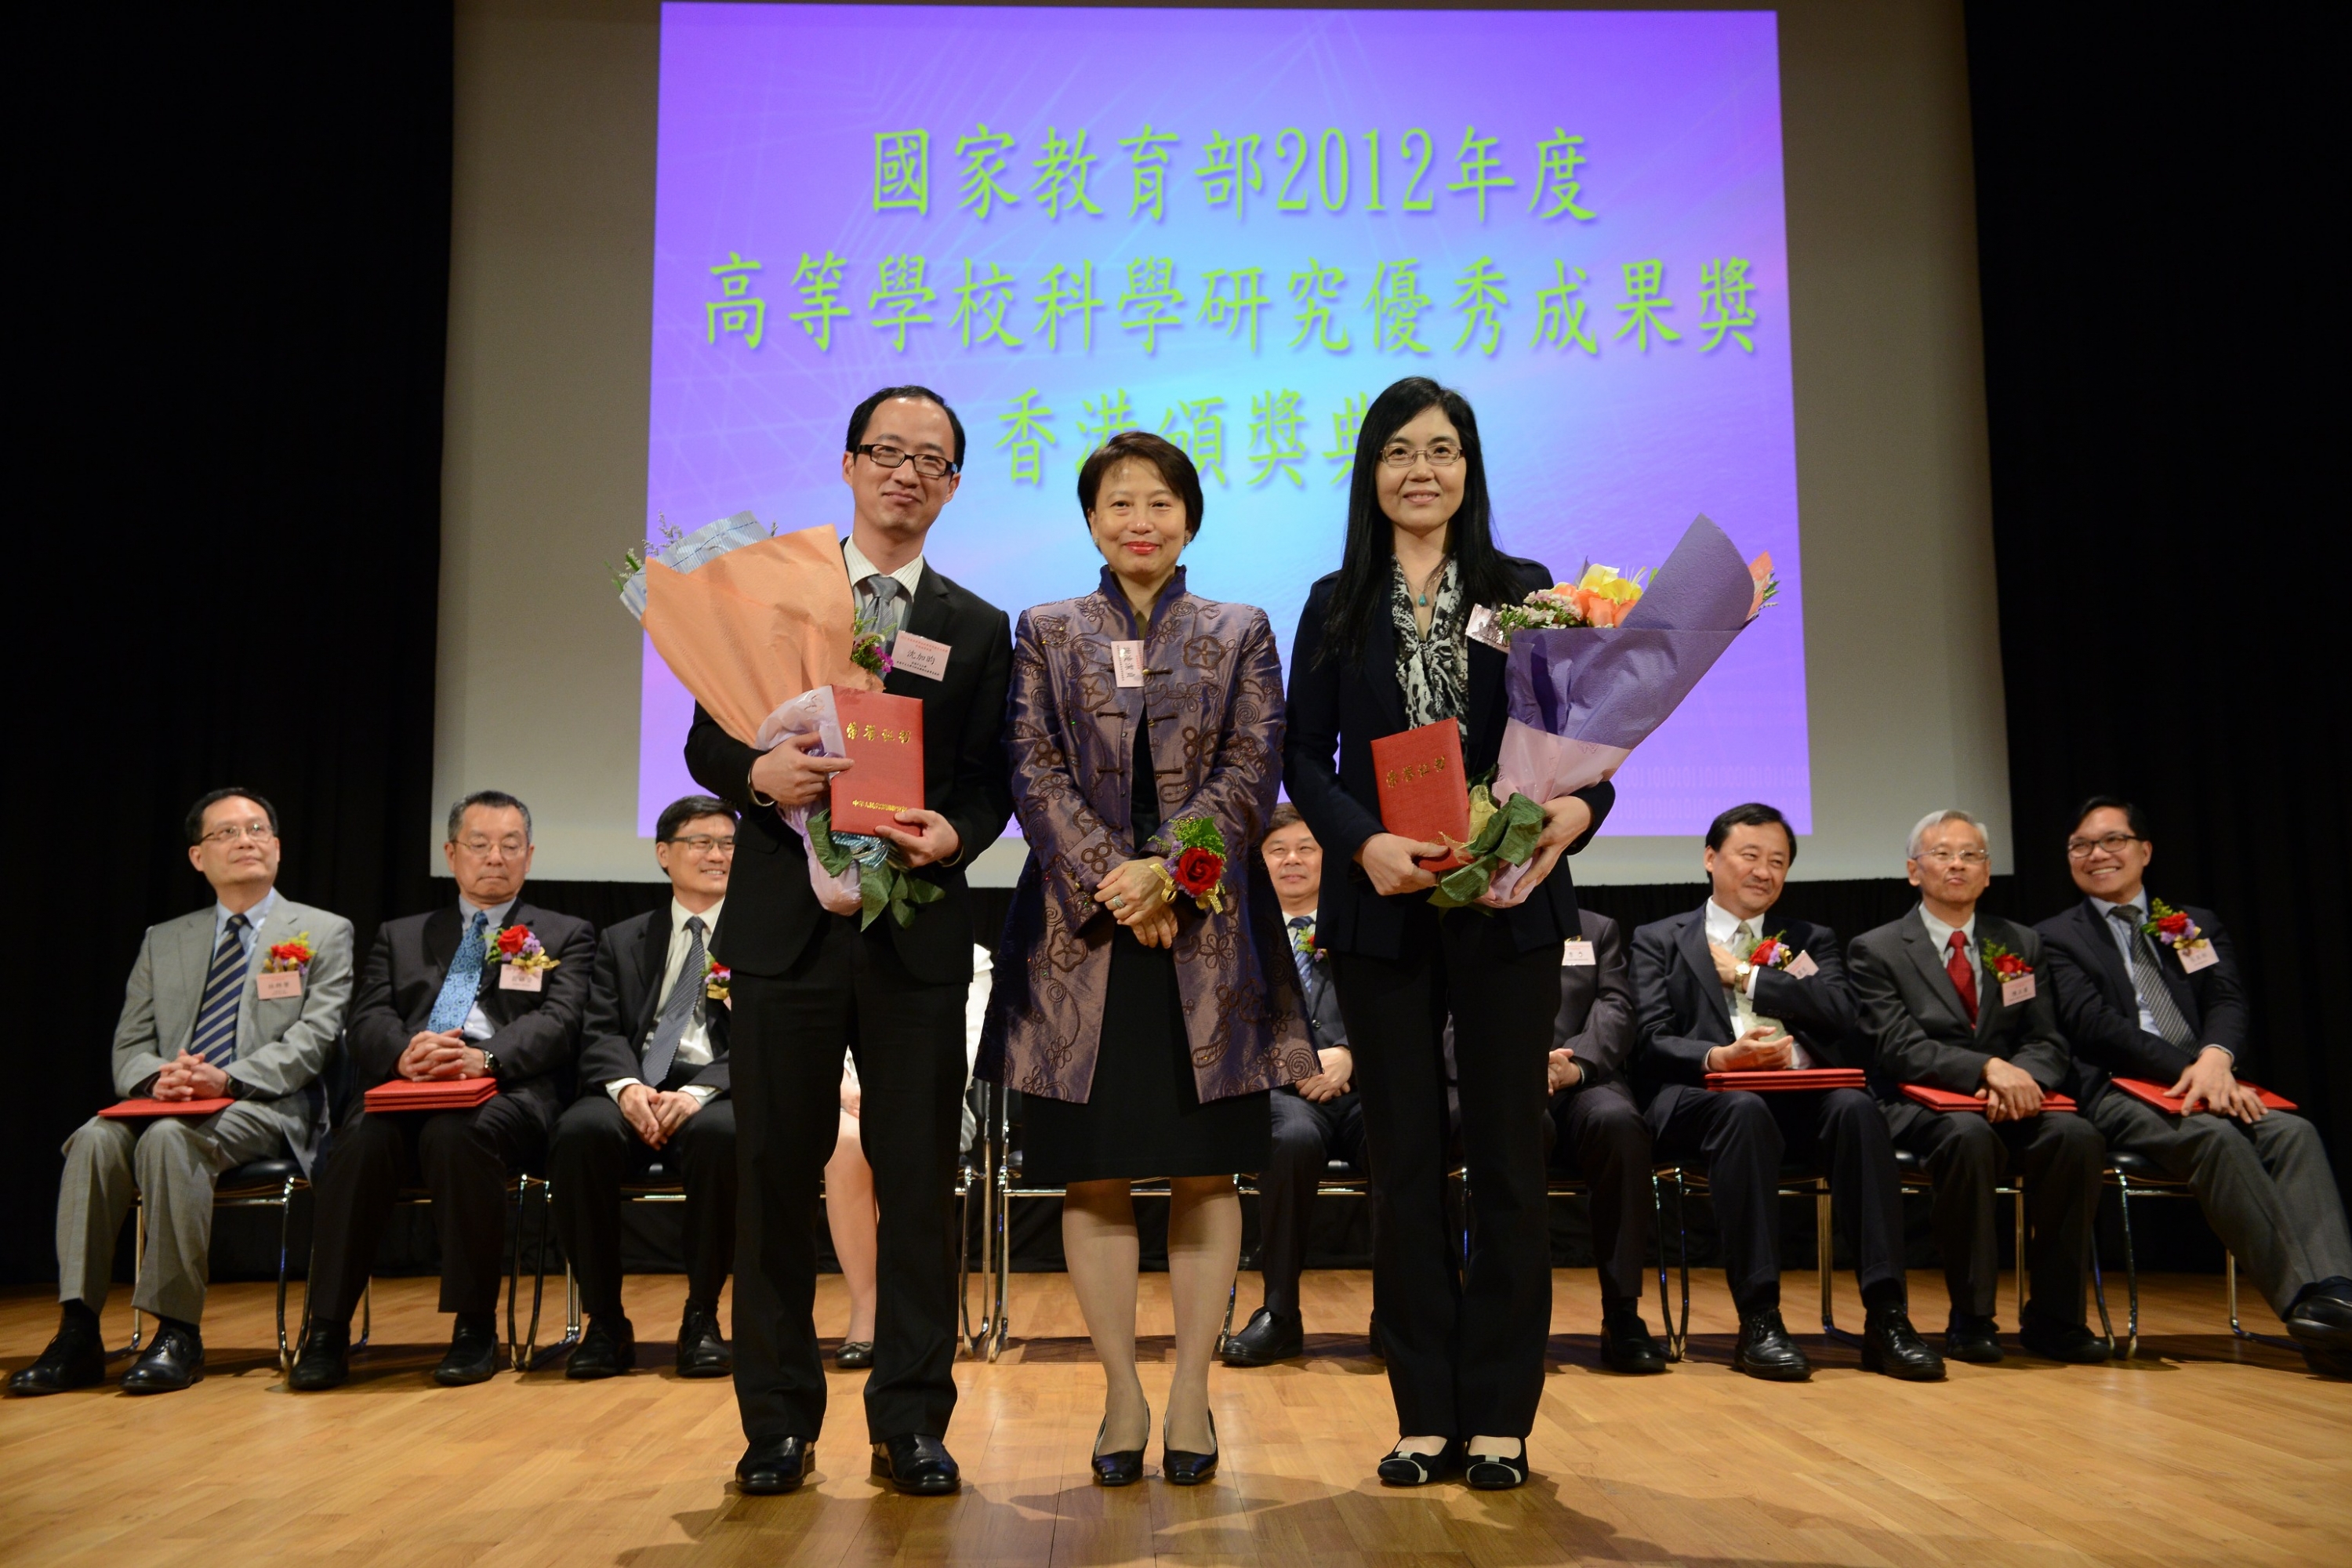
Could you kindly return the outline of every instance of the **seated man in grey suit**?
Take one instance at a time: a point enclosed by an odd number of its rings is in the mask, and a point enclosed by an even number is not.
[[[97,1384],[106,1373],[99,1321],[110,1282],[117,1237],[136,1194],[147,1208],[147,1235],[133,1307],[159,1320],[153,1340],[121,1382],[127,1394],[183,1390],[204,1374],[201,1331],[215,1180],[222,1172],[258,1159],[295,1157],[307,1172],[318,1145],[324,1106],[316,1080],[341,1026],[352,984],[352,930],[342,917],[294,902],[274,890],[281,857],[275,808],[247,789],[228,788],[205,795],[186,816],[189,861],[213,887],[215,905],[148,930],[132,970],[113,1044],[113,1085],[121,1097],[182,1102],[226,1098],[235,1102],[205,1117],[92,1118],[68,1138],[56,1225],[62,1310],[59,1331],[39,1359],[9,1380],[12,1394],[40,1394]]]
[[[2085,1114],[2113,1149],[2142,1154],[2192,1187],[2213,1229],[2241,1261],[2318,1372],[2352,1377],[2352,1247],[2341,1197],[2317,1129],[2301,1115],[2269,1109],[2234,1076],[2254,1046],[2246,994],[2231,938],[2210,910],[2183,905],[2187,927],[2149,934],[2158,917],[2144,879],[2154,852],[2147,825],[2137,807],[2116,796],[2097,796],[2084,804],[2066,845],[2070,871],[2084,900],[2037,926],[2047,945],[2060,1018],[2074,1047],[2077,1090]],[[2183,1115],[2171,1116],[2111,1086],[2110,1075],[2141,1079],[2183,1100]]]
[[[1664,1372],[1664,1352],[1646,1329],[1639,1309],[1652,1218],[1653,1139],[1626,1079],[1635,1034],[1633,995],[1623,932],[1613,920],[1580,908],[1581,940],[1564,943],[1559,1008],[1547,1076],[1549,1110],[1545,1136],[1557,1162],[1583,1177],[1590,1189],[1592,1237],[1602,1301],[1601,1346],[1603,1363],[1616,1372],[1634,1374]]]
[[[2085,1291],[2105,1145],[2080,1114],[2045,1110],[2043,1096],[2061,1088],[2073,1068],[2070,1051],[2060,1031],[2042,942],[2032,931],[1978,911],[1990,880],[1989,846],[1983,826],[1963,811],[1931,812],[1913,827],[1906,847],[1906,872],[1922,903],[1900,919],[1853,939],[1847,961],[1863,1032],[1874,1044],[1881,1106],[1896,1146],[1920,1155],[1934,1181],[1932,1220],[1951,1299],[1946,1353],[1971,1363],[1998,1363],[2002,1355],[1993,1314],[1999,1281],[1995,1187],[2011,1171],[2021,1176],[2032,1227],[2026,1258],[2030,1292],[2020,1331],[2026,1350],[2052,1359],[2085,1363],[2108,1360],[2113,1347],[2085,1325]],[[1938,1110],[1899,1096],[1906,1083],[1972,1095],[1983,1100],[1983,1113]]]
[[[486,790],[465,796],[449,810],[445,854],[457,885],[452,907],[386,921],[373,941],[355,990],[347,1040],[357,1089],[391,1082],[494,1079],[498,1093],[473,1110],[367,1111],[362,1099],[345,1113],[316,1188],[314,1245],[303,1348],[288,1383],[301,1393],[335,1387],[348,1376],[349,1321],[367,1283],[382,1232],[404,1187],[426,1189],[442,1258],[441,1310],[456,1315],[450,1348],[432,1375],[444,1387],[483,1383],[497,1371],[496,1299],[505,1271],[509,1176],[538,1166],[572,1078],[596,951],[589,922],[537,908],[520,896],[534,854],[529,809],[512,795]]]
[[[1353,1062],[1328,962],[1314,945],[1315,924],[1322,871],[1322,849],[1296,808],[1286,802],[1276,806],[1260,851],[1276,892],[1300,981],[1321,1068],[1318,1075],[1269,1094],[1274,1136],[1268,1163],[1259,1181],[1260,1263],[1264,1288],[1263,1305],[1229,1341],[1223,1353],[1227,1365],[1259,1367],[1303,1354],[1303,1321],[1299,1294],[1316,1187],[1329,1160],[1336,1157],[1370,1173],[1362,1109],[1351,1085]]]
[[[733,1370],[718,1320],[719,1294],[733,1264],[737,1194],[735,1118],[730,1089],[725,973],[708,957],[719,928],[735,850],[738,819],[732,808],[715,797],[690,795],[667,805],[656,821],[656,855],[671,884],[667,907],[620,921],[601,934],[580,1060],[580,1098],[563,1111],[549,1157],[556,1229],[575,1272],[590,1321],[566,1368],[574,1381],[611,1377],[635,1367],[634,1329],[623,1308],[619,1239],[622,1183],[658,1161],[686,1188],[683,1215],[688,1289],[675,1358],[681,1377],[720,1377]]]

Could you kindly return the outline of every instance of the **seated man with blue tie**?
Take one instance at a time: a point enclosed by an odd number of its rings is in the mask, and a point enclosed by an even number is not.
[[[1602,1303],[1601,1347],[1604,1365],[1622,1374],[1663,1373],[1667,1357],[1641,1318],[1640,1301],[1653,1216],[1653,1139],[1627,1080],[1635,1035],[1633,994],[1622,929],[1611,918],[1580,908],[1580,939],[1563,943],[1560,1004],[1546,1076],[1549,1103],[1546,1131],[1553,1163],[1582,1177],[1589,1188],[1592,1239]]]
[[[190,808],[185,826],[190,863],[213,887],[215,905],[147,930],[130,979],[112,1048],[112,1080],[120,1097],[180,1103],[225,1099],[233,1102],[209,1115],[89,1120],[68,1138],[56,1226],[62,1313],[58,1333],[37,1361],[10,1378],[11,1394],[45,1394],[100,1383],[108,1361],[99,1331],[120,1231],[135,1197],[146,1209],[145,1246],[132,1307],[157,1318],[156,1334],[120,1384],[130,1394],[179,1391],[203,1376],[204,1351],[199,1325],[205,1296],[215,1180],[225,1171],[259,1159],[293,1157],[308,1171],[325,1120],[317,1079],[341,1028],[352,988],[352,930],[342,917],[295,902],[274,890],[281,853],[276,809],[249,789],[213,790]]]
[[[1980,1364],[2002,1360],[1994,1312],[1999,1279],[1996,1188],[2006,1174],[2019,1177],[2032,1230],[2022,1259],[2030,1290],[2019,1331],[2026,1351],[2051,1359],[2086,1364],[2107,1360],[2113,1347],[2087,1328],[2085,1287],[2105,1148],[2095,1128],[2079,1114],[2045,1108],[2042,1098],[2066,1081],[2073,1063],[2046,982],[2043,947],[2034,932],[1979,910],[1991,875],[1984,826],[1965,812],[1942,809],[1915,824],[1906,846],[1906,872],[1922,902],[1900,919],[1858,936],[1849,950],[1849,968],[1863,1033],[1874,1044],[1883,1110],[1897,1146],[1919,1155],[1933,1180],[1932,1222],[1951,1298],[1945,1352]],[[1939,1110],[1900,1096],[1905,1084],[1974,1096],[1982,1110]]]
[[[2212,911],[2190,905],[2173,910],[2151,899],[2144,879],[2154,851],[2147,820],[2131,802],[2104,795],[2084,803],[2066,845],[2069,868],[2084,901],[2036,926],[2045,942],[2060,1019],[2074,1048],[2077,1090],[2084,1113],[2113,1150],[2143,1155],[2191,1186],[2212,1228],[2247,1270],[2317,1372],[2352,1377],[2352,1245],[2340,1193],[2317,1128],[2299,1114],[2269,1108],[2235,1077],[2253,1046],[2252,1021],[2233,942]],[[2143,1080],[2182,1100],[2181,1114],[2170,1115],[2113,1086],[2110,1076]]]
[[[1316,1189],[1329,1160],[1339,1157],[1360,1171],[1369,1171],[1363,1112],[1351,1085],[1353,1062],[1328,962],[1314,943],[1315,921],[1322,873],[1322,850],[1296,808],[1286,801],[1276,807],[1260,850],[1278,900],[1307,1008],[1309,1028],[1322,1070],[1269,1095],[1273,1126],[1272,1152],[1259,1182],[1260,1265],[1264,1287],[1263,1304],[1241,1331],[1229,1338],[1223,1356],[1228,1365],[1251,1368],[1300,1356],[1304,1347],[1299,1289]]]
[[[355,1092],[393,1080],[496,1079],[496,1095],[474,1110],[370,1112],[357,1100],[343,1118],[316,1189],[315,1234],[304,1344],[289,1381],[294,1391],[331,1389],[348,1377],[349,1321],[366,1285],[383,1230],[403,1187],[427,1191],[443,1262],[440,1310],[456,1315],[450,1348],[433,1375],[445,1387],[483,1383],[497,1371],[495,1309],[504,1267],[509,1176],[539,1166],[574,1064],[595,955],[594,930],[588,922],[533,907],[520,897],[534,853],[529,808],[505,792],[478,791],[451,806],[444,851],[458,893],[456,907],[385,922],[362,970],[347,1032]]]
[[[679,1376],[715,1378],[731,1373],[732,1359],[718,1324],[719,1294],[733,1264],[737,1185],[734,1107],[728,1094],[726,971],[708,958],[719,921],[736,846],[737,815],[715,796],[688,795],[667,805],[656,821],[656,854],[673,891],[667,908],[622,921],[601,933],[580,1061],[580,1093],[557,1124],[550,1161],[555,1226],[575,1274],[589,1321],[566,1369],[572,1380],[601,1379],[632,1370],[636,1360],[633,1326],[623,1309],[619,1237],[622,1182],[659,1162],[670,1181],[683,1183],[688,1294],[675,1356]]]

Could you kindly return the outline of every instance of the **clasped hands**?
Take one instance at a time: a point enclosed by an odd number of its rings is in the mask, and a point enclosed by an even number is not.
[[[1415,841],[1394,834],[1378,833],[1364,840],[1354,858],[1363,868],[1375,891],[1385,896],[1434,888],[1438,877],[1418,864],[1418,859],[1445,857],[1450,847],[1441,842]],[[1545,826],[1513,893],[1514,902],[1521,900],[1549,876],[1567,848],[1591,826],[1591,807],[1574,795],[1556,798],[1545,804]],[[1493,906],[1490,894],[1478,900]]]
[[[828,796],[832,776],[854,766],[852,759],[812,756],[810,752],[821,741],[814,731],[793,734],[754,760],[748,779],[755,796],[772,801],[780,809],[814,807]],[[895,815],[900,828],[881,827],[878,835],[898,849],[909,868],[953,859],[961,847],[959,832],[939,813],[916,807]]]
[[[1316,1103],[1327,1102],[1346,1094],[1351,1087],[1352,1070],[1352,1052],[1348,1047],[1320,1048],[1318,1053],[1319,1068],[1317,1073],[1292,1085],[1302,1098]]]
[[[621,1088],[616,1102],[626,1121],[650,1148],[662,1148],[684,1122],[702,1107],[700,1098],[681,1090],[661,1092],[637,1081]]]
[[[1178,931],[1178,918],[1155,860],[1138,858],[1119,863],[1100,879],[1093,897],[1120,924],[1127,927],[1143,946],[1172,948]]]
[[[415,1081],[480,1078],[487,1074],[482,1050],[466,1043],[459,1029],[445,1031],[421,1031],[415,1034],[396,1062],[395,1070],[401,1078]]]
[[[220,1098],[227,1094],[228,1076],[224,1069],[184,1049],[176,1058],[165,1063],[158,1074],[149,1098],[164,1101],[183,1101]]]
[[[1751,1027],[1731,1044],[1711,1047],[1704,1058],[1705,1070],[1711,1072],[1786,1069],[1793,1066],[1795,1047],[1794,1038],[1775,1026]]]
[[[1982,1069],[1983,1082],[1975,1096],[1985,1102],[1987,1121],[2021,1121],[2040,1114],[2045,1094],[2040,1084],[2028,1073],[2000,1057],[1989,1058]]]

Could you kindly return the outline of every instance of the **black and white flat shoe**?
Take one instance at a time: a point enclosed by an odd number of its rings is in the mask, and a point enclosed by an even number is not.
[[[1474,1454],[1466,1457],[1465,1479],[1472,1489],[1489,1490],[1511,1489],[1525,1484],[1530,1476],[1523,1440],[1520,1454],[1515,1457]]]
[[[1462,1463],[1462,1449],[1458,1440],[1449,1438],[1444,1447],[1436,1454],[1414,1454],[1395,1448],[1379,1463],[1376,1473],[1382,1485],[1395,1487],[1419,1487],[1445,1479],[1460,1472]]]

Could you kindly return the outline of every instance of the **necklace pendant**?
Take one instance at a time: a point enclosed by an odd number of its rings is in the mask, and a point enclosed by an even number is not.
[[[1424,593],[1417,596],[1417,605],[1422,607],[1426,607],[1429,603],[1428,595]]]

